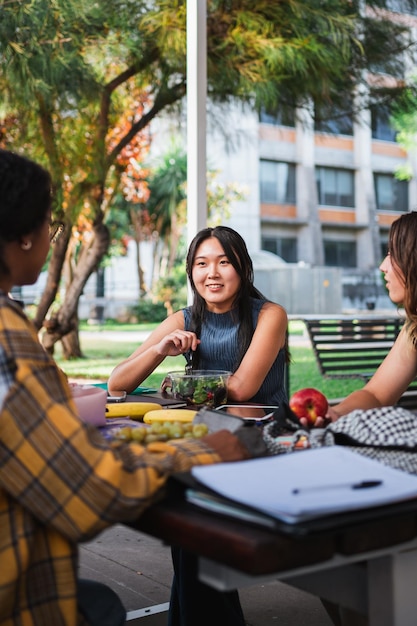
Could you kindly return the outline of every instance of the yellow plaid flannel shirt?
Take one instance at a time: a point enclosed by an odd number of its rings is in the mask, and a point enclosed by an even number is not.
[[[95,428],[80,422],[65,376],[41,346],[35,329],[22,310],[5,295],[0,294],[0,622],[1,626],[72,626],[85,623],[77,612],[76,581],[78,560],[77,543],[91,538],[111,524],[136,519],[147,506],[172,472],[189,470],[193,465],[217,462],[220,458],[200,441],[179,441],[174,444],[155,443],[145,448],[137,444],[110,445]]]

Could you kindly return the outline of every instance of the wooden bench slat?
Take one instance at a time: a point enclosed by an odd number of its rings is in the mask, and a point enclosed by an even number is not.
[[[306,326],[313,349],[321,374],[326,377],[335,379],[348,378],[357,378],[365,381],[369,380],[388,353],[400,331],[405,320],[400,318],[370,318],[366,319],[354,318],[315,319],[309,318],[303,320]],[[398,404],[408,408],[417,408],[417,379],[410,384]]]

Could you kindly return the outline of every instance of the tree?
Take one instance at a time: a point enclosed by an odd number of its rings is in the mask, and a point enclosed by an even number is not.
[[[38,306],[35,321],[38,328],[44,327],[43,343],[51,352],[56,341],[63,340],[67,357],[77,353],[77,308],[84,286],[107,252],[110,240],[106,217],[118,190],[122,189],[127,167],[140,168],[140,155],[125,162],[121,156],[144,131],[155,117],[182,101],[186,93],[186,0],[99,0],[93,3],[83,0],[3,0],[0,6],[0,86],[2,94],[0,141],[2,146],[19,150],[45,164],[52,173],[56,197],[55,214],[67,224],[65,234],[54,248],[49,266],[47,285]],[[375,64],[396,65],[400,54],[411,45],[403,36],[405,26],[392,22],[388,14],[377,19],[361,11],[361,0],[283,0],[279,3],[267,0],[208,0],[208,96],[217,102],[239,97],[257,106],[275,104],[302,104],[310,97],[318,103],[345,102],[355,87],[365,80],[364,70]],[[63,301],[57,306],[53,306],[62,275],[65,259],[71,259]],[[400,88],[377,84],[371,93],[372,98],[395,96]],[[375,0],[366,3],[368,7],[385,7],[386,2]],[[76,226],[80,223],[88,237],[79,239]],[[120,123],[127,114],[128,123]]]
[[[417,97],[413,89],[406,89],[402,96],[391,109],[391,114],[390,121],[393,127],[397,132],[396,140],[408,153],[410,157],[409,163],[398,169],[396,175],[401,180],[409,180],[417,175]],[[412,79],[416,85],[417,80],[414,74]]]

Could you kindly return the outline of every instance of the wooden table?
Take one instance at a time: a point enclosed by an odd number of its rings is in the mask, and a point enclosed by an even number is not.
[[[177,489],[171,490],[169,481],[166,495],[153,505],[130,527],[160,539],[167,544],[179,546],[199,556],[200,579],[220,590],[228,590],[278,579],[305,591],[368,615],[369,626],[414,626],[417,622],[417,500],[362,512],[359,517],[356,513],[343,516],[343,521],[335,524],[330,520],[326,527],[293,534],[285,526],[280,530],[272,530],[204,511],[184,501]],[[146,397],[140,396],[131,400],[144,401]]]
[[[271,530],[203,511],[177,497],[166,497],[151,507],[132,527],[158,538],[171,545],[177,545],[199,556],[200,579],[221,591],[261,583],[268,580],[277,579],[324,598],[368,615],[370,626],[411,626],[417,622],[417,501],[405,505],[381,509],[379,518],[346,522],[342,526],[305,534],[292,535],[282,531]]]

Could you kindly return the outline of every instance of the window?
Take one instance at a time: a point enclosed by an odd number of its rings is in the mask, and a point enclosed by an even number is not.
[[[296,200],[295,187],[295,165],[290,163],[260,160],[260,194],[261,202],[279,204],[294,204]]]
[[[395,129],[391,125],[390,121],[391,113],[390,107],[387,105],[375,105],[371,107],[372,138],[387,141],[395,141],[397,133]]]
[[[374,180],[377,208],[379,210],[404,212],[408,212],[408,183],[405,181],[400,181],[390,174],[382,174],[374,173]]]
[[[381,253],[381,262],[387,256],[388,252],[388,241],[381,241],[380,247]]]
[[[323,240],[324,247],[325,265],[329,266],[352,268],[357,266],[357,251],[356,242],[352,241],[343,241]]]
[[[348,135],[353,135],[353,118],[352,114],[342,109],[336,105],[328,106],[321,105],[320,107],[316,105],[314,119],[316,131],[326,133]]]
[[[261,123],[293,127],[295,126],[295,112],[294,108],[290,107],[285,107],[273,111],[269,109],[262,108],[260,112],[259,118]]]
[[[277,255],[283,259],[288,263],[297,263],[297,238],[284,238],[262,237],[261,249],[266,251],[271,252]]]
[[[417,15],[417,8],[413,0],[387,0],[386,8],[394,12],[402,13],[407,14],[413,15]]]
[[[322,167],[316,167],[316,176],[319,204],[329,206],[354,207],[354,177],[352,171],[346,170]]]
[[[368,70],[372,73],[377,74],[381,74],[395,77],[398,79],[405,79],[405,69],[406,65],[405,57],[403,52],[398,52],[395,56],[385,55],[381,54],[379,59],[369,63]],[[401,45],[398,40],[397,45]]]

